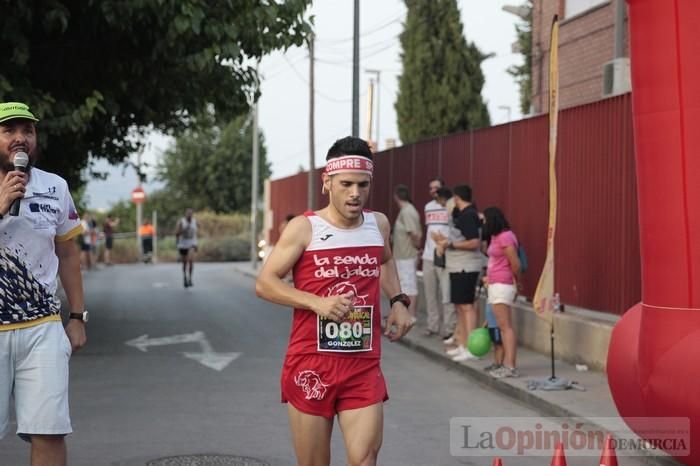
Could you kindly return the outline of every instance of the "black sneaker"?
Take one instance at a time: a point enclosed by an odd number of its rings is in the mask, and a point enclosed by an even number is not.
[[[186,287],[190,286],[188,281],[186,277],[184,279],[184,288],[188,288]]]

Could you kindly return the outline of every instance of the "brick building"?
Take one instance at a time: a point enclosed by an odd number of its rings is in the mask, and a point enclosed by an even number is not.
[[[629,62],[627,8],[624,0],[533,0],[532,52],[532,103],[534,115],[547,112],[549,69],[550,32],[553,15],[558,14],[560,19],[559,46],[559,69],[560,107],[565,108],[584,104],[629,91]],[[616,50],[616,15],[620,15],[619,23],[620,33],[617,39],[619,43]]]

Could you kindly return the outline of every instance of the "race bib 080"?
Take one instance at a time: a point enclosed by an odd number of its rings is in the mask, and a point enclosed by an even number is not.
[[[373,306],[355,306],[353,311],[349,313],[342,322],[337,322],[318,316],[318,351],[333,352],[351,352],[372,351],[372,328]]]

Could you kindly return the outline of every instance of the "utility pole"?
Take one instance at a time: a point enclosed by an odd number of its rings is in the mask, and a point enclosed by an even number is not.
[[[152,262],[155,263],[157,262],[157,251],[158,235],[157,214],[157,210],[154,209],[152,213],[152,225],[154,230],[153,239],[153,243]]]
[[[257,269],[257,263],[258,259],[257,252],[257,217],[258,195],[259,162],[258,131],[258,102],[254,101],[252,107],[253,121],[252,150],[252,169],[251,192],[251,213],[250,252],[251,265],[254,271]]]
[[[376,76],[376,127],[375,136],[376,140],[375,149],[378,152],[380,149],[380,144],[381,140],[380,135],[380,82],[381,70],[367,69],[365,71]]]
[[[314,43],[314,34],[311,33],[309,41],[309,82],[310,86],[309,97],[309,103],[310,107],[309,112],[309,166],[307,194],[307,208],[312,211],[315,207],[315,187],[316,183],[315,174],[315,96],[314,70],[315,66]]]
[[[354,0],[354,22],[353,45],[353,76],[352,109],[352,136],[359,137],[359,35],[359,0]]]

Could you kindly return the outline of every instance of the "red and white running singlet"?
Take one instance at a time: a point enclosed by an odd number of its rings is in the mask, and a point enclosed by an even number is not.
[[[336,228],[311,211],[304,214],[312,225],[312,240],[293,268],[294,283],[296,288],[319,296],[330,296],[354,292],[354,310],[340,323],[322,318],[312,311],[295,308],[287,355],[310,354],[323,354],[331,356],[348,356],[370,358],[380,358],[381,319],[380,304],[380,275],[384,244],[384,239],[378,227],[374,213],[365,210],[363,224],[357,228],[349,229]]]

